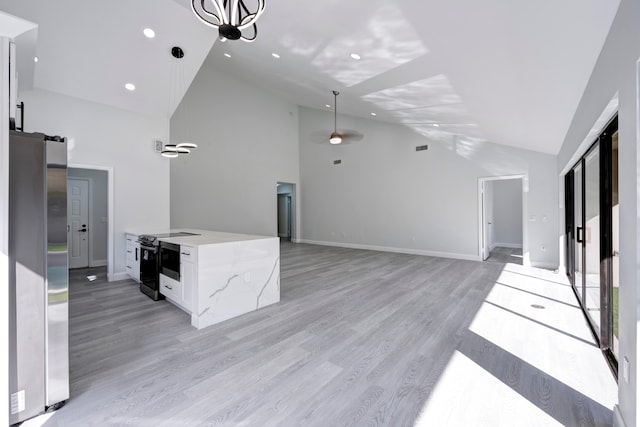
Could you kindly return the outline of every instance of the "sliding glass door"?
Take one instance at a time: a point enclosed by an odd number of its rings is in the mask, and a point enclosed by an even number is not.
[[[591,321],[594,325],[596,330],[600,329],[601,324],[600,259],[600,224],[601,220],[600,213],[600,157],[599,152],[600,144],[596,143],[584,158],[584,211],[583,215],[584,223],[583,243],[584,255],[583,296],[583,304]]]
[[[600,346],[608,355],[617,354],[617,260],[618,235],[617,160],[617,118],[614,118],[599,137],[565,177],[565,194],[567,255],[566,253],[567,274],[574,288],[576,295]],[[617,369],[615,357],[609,358]]]
[[[583,163],[579,162],[573,169],[574,183],[574,222],[575,226],[574,257],[573,271],[574,269],[574,285],[579,298],[582,302],[584,293],[583,282],[583,278],[584,264],[583,260],[584,256],[583,249],[584,236],[583,215]]]

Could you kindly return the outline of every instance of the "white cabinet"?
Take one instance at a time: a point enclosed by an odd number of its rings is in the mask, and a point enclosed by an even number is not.
[[[134,234],[126,234],[126,272],[131,278],[137,282],[140,282],[140,245],[138,242],[138,236]]]
[[[184,308],[180,303],[182,299],[182,283],[163,274],[159,274],[159,281],[160,293],[164,295],[169,300]]]
[[[191,246],[180,245],[180,282],[161,274],[160,275],[160,292],[171,302],[190,314],[194,306],[194,294],[196,287],[196,248]]]
[[[190,313],[192,310],[194,297],[194,293],[196,288],[196,248],[191,246],[181,245],[181,268],[182,296],[183,305]]]

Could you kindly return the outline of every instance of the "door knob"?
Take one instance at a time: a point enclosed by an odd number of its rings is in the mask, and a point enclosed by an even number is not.
[[[85,228],[77,230],[79,232],[87,232],[87,228]]]

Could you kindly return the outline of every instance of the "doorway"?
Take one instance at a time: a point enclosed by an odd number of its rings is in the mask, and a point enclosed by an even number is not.
[[[294,240],[295,232],[295,184],[281,182],[277,182],[277,233],[281,240],[282,241],[290,241]]]
[[[524,175],[513,175],[509,176],[479,178],[479,253],[481,261],[491,261],[524,265],[525,259],[524,255],[525,223],[524,218],[525,206],[524,191]]]
[[[614,117],[601,134],[565,176],[565,195],[566,273],[572,285],[584,313],[601,348],[617,373],[618,337],[618,273],[619,229],[618,174],[618,128],[617,117]]]
[[[81,168],[72,166],[68,168],[68,220],[69,268],[103,267],[109,265],[109,225],[110,221],[109,202],[109,174],[107,170]]]

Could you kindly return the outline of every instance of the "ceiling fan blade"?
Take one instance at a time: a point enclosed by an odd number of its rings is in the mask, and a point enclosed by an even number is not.
[[[358,131],[346,129],[339,132],[340,133],[344,140],[348,140],[352,142],[359,141],[363,139],[364,135]]]
[[[307,137],[308,141],[315,144],[328,144],[329,136],[328,136],[331,132],[332,131],[322,130],[317,130],[309,133]]]

